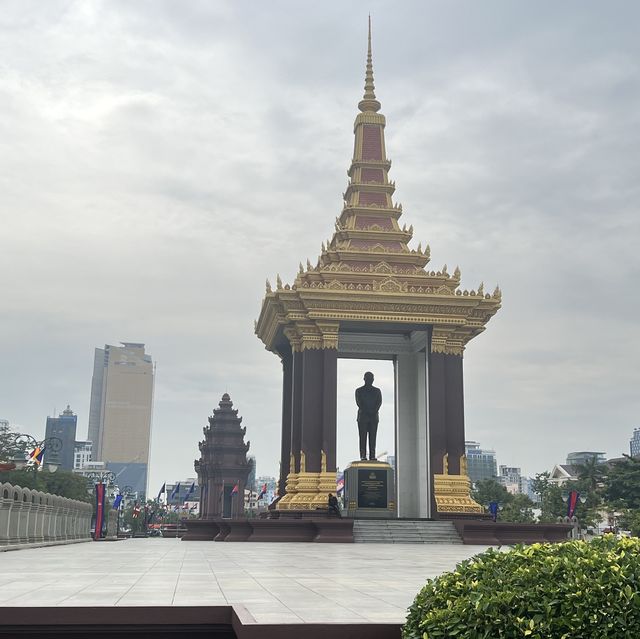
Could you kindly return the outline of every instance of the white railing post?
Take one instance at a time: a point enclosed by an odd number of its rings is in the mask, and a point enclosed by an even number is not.
[[[9,523],[11,511],[13,505],[13,501],[11,496],[13,487],[7,483],[2,483],[0,486],[0,546],[9,545]]]

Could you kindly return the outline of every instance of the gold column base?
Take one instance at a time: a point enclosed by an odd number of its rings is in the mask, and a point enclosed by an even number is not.
[[[304,472],[296,473],[291,473],[287,476],[286,493],[276,504],[276,510],[314,510],[320,507],[327,507],[329,493],[335,494],[337,473],[324,471],[319,473]]]
[[[437,510],[440,513],[469,513],[482,514],[484,511],[483,507],[472,499],[470,495],[471,485],[470,479],[466,474],[462,475],[434,474],[434,491]]]

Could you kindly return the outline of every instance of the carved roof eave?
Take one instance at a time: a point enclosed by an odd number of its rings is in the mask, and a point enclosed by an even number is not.
[[[352,239],[368,239],[378,241],[382,240],[389,241],[397,241],[406,243],[412,239],[413,233],[409,231],[379,229],[381,230],[369,229],[346,228],[335,232],[333,237],[344,241]]]
[[[267,293],[262,303],[261,311],[255,326],[255,333],[265,345],[268,350],[274,351],[274,344],[278,335],[279,329],[289,323],[285,306],[285,300],[291,301],[299,299],[296,290],[289,290],[287,291],[279,291]]]
[[[389,171],[392,164],[392,161],[388,159],[382,160],[362,159],[358,159],[352,158],[351,165],[347,171],[347,175],[352,178],[354,169],[359,168],[381,168],[385,169]]]
[[[345,193],[344,194],[346,200],[350,194],[362,191],[364,192],[381,193],[392,195],[395,191],[395,182],[390,181],[388,182],[359,182],[351,181],[347,186]]]
[[[423,268],[430,262],[430,257],[422,253],[418,253],[414,250],[410,250],[406,252],[386,251],[380,251],[379,248],[375,251],[370,251],[354,248],[339,248],[335,249],[330,247],[326,254],[331,261],[348,261],[377,262],[384,261],[392,263],[412,264]]]
[[[277,351],[276,344],[286,326],[294,326],[316,320],[327,321],[360,321],[376,323],[386,322],[456,327],[460,334],[461,344],[465,343],[484,330],[486,324],[501,306],[501,297],[487,295],[453,294],[356,291],[333,290],[325,288],[305,289],[280,290],[269,293],[265,296],[255,332],[269,350]],[[458,314],[453,314],[452,309],[458,309]],[[428,313],[419,307],[428,307]],[[393,310],[400,305],[403,310]],[[322,309],[318,303],[323,303]]]
[[[341,225],[347,226],[347,225],[351,219],[358,215],[370,217],[378,217],[384,219],[393,219],[397,222],[402,214],[402,210],[398,209],[382,208],[359,206],[357,207],[353,207],[343,208],[343,209],[338,219]]]
[[[359,281],[364,284],[383,281],[389,278],[397,278],[407,283],[408,286],[438,289],[444,286],[450,289],[452,296],[458,287],[459,281],[441,274],[433,276],[424,273],[409,273],[389,274],[366,271],[321,271],[303,273],[296,278],[296,289],[303,289],[310,288],[304,284],[321,283],[327,285],[333,282],[355,283]],[[422,295],[426,292],[419,292],[417,294]]]

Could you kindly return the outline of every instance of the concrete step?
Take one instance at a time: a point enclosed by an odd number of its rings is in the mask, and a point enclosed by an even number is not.
[[[353,530],[355,543],[408,543],[423,544],[427,543],[440,544],[461,544],[462,540],[451,522],[440,522],[400,520],[355,520]]]

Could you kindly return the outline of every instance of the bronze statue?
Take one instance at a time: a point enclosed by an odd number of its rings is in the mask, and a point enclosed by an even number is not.
[[[357,419],[359,432],[360,452],[360,457],[362,461],[367,459],[366,451],[367,435],[369,439],[369,460],[376,460],[375,451],[377,430],[379,418],[378,412],[382,403],[382,397],[380,389],[373,386],[374,376],[370,371],[364,374],[364,385],[356,389],[355,394],[356,403],[358,407],[358,412]]]

